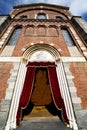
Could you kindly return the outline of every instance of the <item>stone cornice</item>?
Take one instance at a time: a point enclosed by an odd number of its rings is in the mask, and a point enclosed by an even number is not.
[[[35,7],[34,8],[38,6],[41,6],[48,7],[46,6],[50,7],[59,8],[67,10],[69,10],[69,7],[56,5],[51,4],[39,3],[33,3],[35,4],[31,4],[19,5],[13,6],[14,9],[19,8],[31,7]]]

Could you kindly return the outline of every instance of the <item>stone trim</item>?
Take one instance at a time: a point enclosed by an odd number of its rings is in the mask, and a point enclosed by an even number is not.
[[[60,61],[65,62],[86,62],[86,59],[83,57],[60,57]],[[20,62],[22,57],[0,57],[0,62]]]
[[[59,60],[60,59],[60,55],[58,50],[54,47],[50,45],[42,43],[41,44],[37,44],[33,45],[26,49],[24,53],[23,54],[22,60],[23,59],[25,61],[29,61],[29,60],[31,57],[32,53],[35,53],[36,51],[43,50],[47,51],[52,55],[55,60]]]
[[[70,29],[72,33],[75,38],[75,39],[82,51],[85,57],[86,56],[87,58],[87,51],[86,47],[79,37],[75,31],[71,26]],[[85,54],[85,52],[86,52],[86,53]]]
[[[69,90],[68,84],[66,76],[65,69],[63,63],[59,62],[61,63],[57,63],[57,69],[56,67],[58,80],[59,82],[60,90],[62,97],[64,101],[65,106],[67,115],[69,120],[70,125],[70,129],[71,128],[74,130],[78,130],[78,128],[75,117],[74,113],[74,109],[73,108],[71,96]]]
[[[64,63],[64,67],[67,80],[69,89],[71,96],[71,98],[73,105],[75,111],[79,109],[81,109],[81,98],[77,96],[77,90],[74,84],[73,80],[74,76],[72,74],[69,69],[70,67],[69,68],[69,63]]]
[[[21,57],[0,57],[0,62],[14,62],[12,63],[16,62],[20,62],[21,61]]]
[[[9,27],[7,31],[2,37],[0,41],[0,49],[2,47],[5,42],[5,41],[10,33],[12,29],[12,27]]]
[[[4,130],[6,123],[8,117],[9,111],[10,106],[13,94],[15,84],[17,76],[19,65],[19,63],[13,63],[14,67],[15,68],[11,69],[10,74],[11,72],[11,75],[9,79],[8,80],[8,88],[6,90],[5,100],[4,98],[1,102],[1,109],[0,116],[4,114],[5,116],[5,120],[3,117],[3,121],[4,123],[0,125],[0,128],[4,127],[3,128],[2,130]],[[4,125],[3,126],[3,124],[4,124]]]
[[[12,98],[13,91],[16,80],[19,66],[19,63],[14,63],[14,68],[10,71],[11,75],[9,79],[8,80],[8,87],[6,91],[6,94],[5,99],[7,99],[11,100]]]
[[[2,52],[1,52],[0,56],[5,56],[3,57],[7,56],[5,57],[9,56],[12,56],[13,51],[15,47],[15,46],[6,45]]]
[[[85,58],[81,56],[82,57],[61,57],[62,62],[86,62],[86,59]]]

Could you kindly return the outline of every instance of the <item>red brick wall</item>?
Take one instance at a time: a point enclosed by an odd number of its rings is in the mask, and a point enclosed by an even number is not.
[[[7,86],[8,86],[7,82],[10,76],[10,70],[11,70],[13,65],[11,64],[13,63],[0,63],[0,100],[5,98],[6,90]]]
[[[82,101],[82,108],[87,108],[87,63],[71,63],[70,70],[72,73],[72,74],[74,77],[73,81],[74,81],[75,86],[77,89],[77,93],[78,97],[80,97]]]
[[[56,49],[61,49],[62,51],[60,52],[62,56],[70,56],[67,46],[61,33],[60,28],[60,27],[62,24],[61,22],[48,22],[32,21],[34,22],[30,21],[25,21],[27,22],[20,21],[16,21],[11,24],[11,26],[19,25],[23,25],[22,32],[18,41],[18,43],[17,43],[13,53],[13,56],[21,56],[23,52],[22,53],[22,48],[26,48],[30,46],[30,42],[31,44],[32,42],[36,44],[36,43],[40,43],[40,41],[42,41],[47,44],[54,43],[54,47],[58,48]],[[44,9],[40,10],[38,9],[34,10],[33,9],[29,11],[24,11],[23,13],[23,10],[26,9],[26,10],[32,7],[24,7],[20,9],[22,12],[17,14],[18,11],[19,12],[20,12],[19,10],[15,10],[12,14],[13,15],[18,14],[14,17],[17,19],[21,17],[19,16],[26,15],[30,19],[35,19],[35,16],[39,13],[43,13],[47,14],[49,20],[50,19],[55,19],[56,16],[60,16],[63,17],[64,20],[68,20],[67,19],[66,15],[71,16],[68,11],[68,10],[60,8],[58,9],[57,7],[56,10],[53,6],[53,10],[49,9],[49,6],[48,8],[42,7],[46,9],[42,10]],[[47,36],[47,33],[45,38],[45,36],[32,35],[31,37],[31,35],[25,36],[26,28],[27,30],[26,26],[29,25],[34,25],[36,34],[37,34],[38,29],[39,27],[37,26],[41,25],[45,25],[47,30],[48,35],[50,33],[49,25],[50,27],[50,25],[58,27],[57,28],[58,36],[54,37],[56,36]],[[64,24],[63,22],[63,25],[68,25],[72,26],[70,24],[65,22]],[[52,33],[54,34],[54,32],[51,32]],[[64,15],[63,13],[64,10]],[[42,31],[41,29],[40,32]],[[38,7],[40,7],[39,5]],[[33,8],[35,9],[35,7]]]
[[[32,42],[36,44],[39,43],[41,42],[39,41],[43,41],[43,43],[49,44],[54,43],[54,47],[58,48],[56,49],[61,49],[61,53],[60,51],[61,56],[70,56],[67,45],[66,44],[64,40],[64,38],[60,30],[60,27],[57,28],[58,36],[48,36],[46,33],[46,36],[44,35],[45,36],[37,35],[38,27],[39,24],[40,26],[40,22],[35,25],[36,22],[34,22],[31,24],[30,22],[30,25],[34,24],[33,25],[35,26],[35,30],[36,34],[35,36],[33,35],[26,35],[25,37],[25,33],[26,27],[24,26],[29,25],[29,22],[23,22],[20,24],[23,24],[24,28],[23,26],[22,31],[17,43],[14,50],[13,55],[14,56],[21,56],[23,53],[22,49],[25,48],[29,47]],[[15,22],[10,26],[16,25],[17,24],[18,26],[20,22]],[[51,23],[49,23],[43,23],[43,25],[45,24],[47,28],[50,24]],[[48,29],[46,32],[49,34],[50,30]],[[54,25],[53,21],[51,24],[52,25]],[[57,23],[56,26],[58,26]]]

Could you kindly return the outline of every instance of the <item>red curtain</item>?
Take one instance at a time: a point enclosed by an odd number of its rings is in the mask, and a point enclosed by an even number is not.
[[[53,100],[55,105],[57,109],[62,111],[62,117],[61,117],[64,123],[65,122],[69,124],[69,121],[67,117],[65,108],[64,103],[64,102],[61,95],[58,81],[57,77],[56,68],[54,67],[49,67],[48,70],[48,76],[49,74],[48,78],[49,76],[50,87],[52,95]]]
[[[22,109],[25,109],[27,106],[30,100],[31,95],[33,87],[34,79],[35,68],[33,67],[28,67],[27,69],[27,73],[26,74],[23,88],[22,93],[20,99],[19,105],[17,113],[17,125],[19,125],[22,117]]]
[[[63,100],[61,96],[61,95],[58,82],[56,71],[56,66],[54,62],[29,62],[27,66],[27,72],[25,78],[24,84],[22,92],[20,99],[18,110],[17,115],[17,124],[18,126],[22,117],[22,109],[24,109],[28,106],[31,96],[33,88],[34,81],[35,69],[37,67],[47,67],[48,69],[48,74],[50,85],[50,87],[52,95],[53,100],[57,109],[59,110],[59,109],[61,110],[63,114],[63,119],[64,117],[63,121],[67,123],[69,123],[66,113],[66,112]]]

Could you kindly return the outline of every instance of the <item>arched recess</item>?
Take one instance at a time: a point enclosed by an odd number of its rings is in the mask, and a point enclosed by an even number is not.
[[[37,35],[41,36],[45,36],[46,34],[46,26],[42,25],[38,25],[40,26],[37,26]]]
[[[35,26],[33,25],[27,25],[26,27],[25,25],[25,30],[24,34],[25,36],[29,36],[30,34],[30,36],[35,34],[34,29],[35,31]]]
[[[59,83],[60,92],[62,97],[64,101],[64,106],[65,104],[66,111],[69,121],[70,127],[74,129],[74,130],[78,130],[78,129],[75,118],[73,109],[71,100],[69,91],[67,82],[64,70],[63,64],[60,60],[60,58],[61,58],[59,53],[57,49],[54,47],[50,45],[46,44],[36,44],[34,45],[33,45],[27,48],[23,54],[22,58],[22,62],[20,64],[19,71],[18,73],[16,82],[12,100],[10,110],[7,121],[6,125],[5,130],[8,130],[16,128],[16,118],[19,105],[21,93],[22,93],[25,77],[27,71],[26,66],[26,64],[30,61],[33,54],[39,51],[45,51],[47,52],[52,56],[53,60],[56,64],[56,68],[57,76]]]
[[[58,27],[54,25],[50,25],[49,27],[48,25],[48,36],[58,36],[59,35],[58,28]]]
[[[33,55],[36,51],[40,51],[40,50],[49,52],[53,57],[53,58],[55,61],[59,61],[60,59],[60,55],[57,49],[54,47],[48,44],[37,44],[33,45],[26,49],[24,53],[23,54],[23,58],[22,56],[23,61],[29,61],[29,58],[30,60],[32,53]]]

